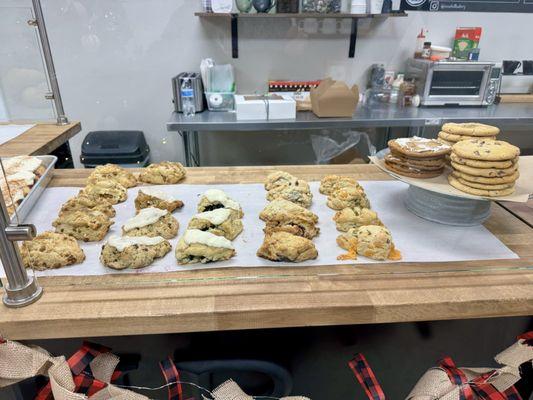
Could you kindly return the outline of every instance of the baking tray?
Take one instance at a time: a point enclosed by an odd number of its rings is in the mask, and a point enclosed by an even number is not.
[[[34,156],[42,161],[46,169],[43,174],[33,186],[27,196],[22,201],[16,209],[16,213],[13,214],[10,219],[13,224],[17,222],[22,223],[36,204],[39,198],[49,183],[52,177],[54,168],[58,159],[56,156],[46,155],[41,156]],[[16,219],[18,214],[18,220]]]

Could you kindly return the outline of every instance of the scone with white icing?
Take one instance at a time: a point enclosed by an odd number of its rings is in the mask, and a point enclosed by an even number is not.
[[[146,183],[163,185],[166,184],[175,184],[185,178],[186,174],[186,170],[181,163],[177,162],[164,161],[159,163],[149,165],[149,166],[143,169],[139,176],[139,180]]]
[[[188,225],[188,229],[197,229],[206,232],[212,233],[218,236],[222,236],[229,240],[233,240],[243,231],[243,224],[236,211],[228,208],[220,208],[213,210],[200,213],[194,215]]]
[[[118,183],[127,188],[135,187],[137,184],[137,180],[133,174],[127,170],[115,164],[104,164],[96,167],[90,175],[88,179],[88,183],[96,183],[100,181],[113,181]]]
[[[7,176],[15,174],[22,171],[34,173],[38,177],[42,176],[46,169],[42,162],[39,158],[32,156],[14,156],[16,157],[4,158],[3,157],[2,161],[5,172]]]
[[[292,202],[282,199],[276,199],[268,204],[260,213],[259,218],[265,222],[265,226],[264,231],[267,235],[273,232],[284,231],[299,236],[311,239],[319,234],[319,229],[316,225],[318,222],[318,216],[312,212]]]
[[[333,218],[333,219],[336,224],[337,230],[344,232],[346,232],[352,228],[357,228],[364,225],[377,225],[382,226],[383,224],[379,218],[376,212],[367,208],[356,207],[352,208],[345,208],[337,212]]]
[[[186,231],[177,244],[175,252],[176,259],[179,264],[204,263],[219,261],[229,259],[235,255],[235,251],[231,241],[221,236],[195,229],[186,230]]]
[[[50,269],[54,269],[83,262],[85,259],[85,254],[74,237],[64,234],[47,231],[37,235],[32,241],[24,241],[20,247],[22,259],[25,267],[40,271]]]
[[[100,200],[94,197],[89,196],[82,194],[80,194],[70,199],[65,203],[63,204],[60,210],[59,215],[69,212],[74,211],[99,211],[111,218],[115,217],[116,212],[112,205],[105,201]]]
[[[366,208],[370,208],[370,203],[364,191],[355,186],[348,186],[333,191],[328,197],[327,204],[331,209],[337,210],[341,210],[345,208],[353,208],[357,207]]]
[[[154,260],[165,256],[172,248],[169,242],[160,236],[152,237],[140,236],[142,237],[132,237],[126,236],[120,237],[112,235],[102,248],[100,259],[104,266],[115,269],[120,270],[128,268],[136,269],[145,267],[153,263]]]
[[[123,236],[133,236],[137,237],[142,236],[153,237],[160,236],[166,239],[171,239],[177,235],[179,227],[179,223],[168,211],[153,207],[149,207],[140,210],[136,216],[126,221],[122,228]]]
[[[150,187],[143,187],[139,189],[137,197],[135,199],[135,207],[137,211],[150,207],[154,207],[172,212],[177,209],[183,207],[183,202],[164,192],[156,188]]]
[[[99,211],[85,211],[77,210],[62,213],[52,224],[54,226],[57,233],[61,233],[69,235],[81,241],[88,242],[100,241],[104,238],[113,222],[107,215]]]
[[[273,232],[273,233],[266,235],[263,243],[257,252],[257,256],[274,261],[281,261],[300,262],[312,259],[316,259],[318,255],[318,251],[312,241],[306,238],[298,236],[285,232]]]
[[[242,209],[239,203],[230,198],[226,193],[221,190],[217,189],[208,189],[201,197],[197,208],[198,212],[210,211],[221,208],[228,208],[236,211],[239,218],[242,218],[243,214]]]
[[[116,182],[112,181],[99,181],[95,183],[90,183],[83,189],[79,193],[87,196],[92,197],[99,201],[105,201],[113,205],[123,202],[127,199],[127,189],[122,185]]]

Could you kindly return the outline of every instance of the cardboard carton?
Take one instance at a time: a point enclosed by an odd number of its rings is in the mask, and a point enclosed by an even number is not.
[[[357,85],[353,85],[350,89],[345,82],[332,80],[330,77],[321,82],[319,86],[311,89],[310,93],[312,109],[313,113],[319,117],[351,117],[355,111],[359,98],[359,91]]]

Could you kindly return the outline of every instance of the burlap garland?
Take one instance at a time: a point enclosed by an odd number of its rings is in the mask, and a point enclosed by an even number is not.
[[[254,400],[253,396],[250,396],[243,392],[237,384],[232,380],[228,380],[216,388],[212,393],[214,397],[214,400]],[[309,400],[307,397],[297,396],[282,397],[280,400]],[[205,400],[209,400],[208,399],[204,397]]]

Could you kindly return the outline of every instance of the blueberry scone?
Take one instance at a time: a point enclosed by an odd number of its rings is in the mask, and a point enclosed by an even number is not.
[[[377,213],[367,208],[356,207],[352,208],[345,208],[337,212],[333,218],[336,224],[337,230],[345,232],[352,228],[357,228],[364,225],[383,225],[378,217]]]
[[[289,173],[282,171],[274,171],[268,175],[265,181],[264,185],[266,190],[269,191],[279,186],[291,185],[298,179]]]
[[[344,176],[332,175],[328,175],[322,179],[320,185],[319,192],[325,195],[330,195],[334,191],[341,188],[350,186],[354,186],[361,190],[362,189],[356,180],[352,178]]]
[[[312,241],[304,237],[293,235],[289,233],[280,231],[281,232],[274,232],[265,236],[264,242],[257,252],[257,256],[274,261],[281,261],[300,262],[317,258],[318,252]]]
[[[277,199],[283,199],[292,202],[301,206],[305,208],[309,208],[311,204],[313,195],[310,191],[309,186],[304,180],[303,182],[298,181],[299,183],[298,185],[294,185],[290,184],[286,185],[281,185],[275,188],[268,191],[266,196],[267,200],[271,201]]]
[[[235,255],[235,251],[231,241],[221,236],[195,229],[185,230],[184,234],[180,239],[176,247],[175,254],[178,264],[205,263],[219,261],[229,259]]]
[[[269,203],[262,211],[259,216],[265,223],[264,231],[266,235],[276,232],[281,231],[311,239],[319,234],[319,229],[316,225],[318,222],[318,216],[312,212],[292,202],[282,199],[278,199]]]
[[[177,209],[183,207],[183,202],[164,192],[158,189],[150,187],[144,187],[139,189],[137,197],[135,199],[135,207],[137,211],[149,207],[153,207],[165,210],[172,212]]]
[[[98,211],[103,213],[110,218],[114,218],[116,214],[115,210],[111,204],[95,197],[88,196],[84,194],[80,194],[68,200],[63,204],[60,210],[59,215],[69,212],[74,211]]]
[[[366,208],[370,208],[370,204],[366,195],[364,191],[354,186],[343,187],[332,192],[328,197],[327,206],[335,210],[341,210],[345,208],[352,208],[357,207]]]
[[[33,240],[23,242],[20,247],[22,259],[25,267],[40,271],[48,269],[54,269],[83,262],[85,259],[85,255],[75,238],[64,234],[47,231],[36,236]]]
[[[116,182],[112,181],[99,181],[95,183],[89,183],[85,188],[80,191],[80,194],[95,198],[99,201],[105,201],[113,205],[123,202],[127,199],[127,189],[122,185]]]
[[[203,231],[212,233],[218,236],[222,236],[229,240],[233,240],[243,231],[243,224],[236,211],[228,208],[221,208],[204,212],[194,215],[188,225],[188,229],[197,229]]]
[[[103,265],[107,267],[119,270],[129,268],[136,269],[146,267],[153,263],[155,259],[163,257],[170,251],[172,247],[168,241],[161,237],[147,237],[143,236],[137,237],[130,237],[126,236],[120,237],[112,235],[102,248],[100,259]]]
[[[149,207],[140,210],[136,216],[126,221],[122,228],[123,236],[142,236],[153,237],[160,236],[166,239],[171,239],[177,235],[179,227],[179,223],[168,211],[153,207]]]
[[[145,183],[164,185],[165,184],[175,184],[184,179],[186,175],[186,171],[182,164],[178,162],[173,162],[166,161],[150,165],[142,170],[139,176],[139,180]]]
[[[99,211],[71,211],[62,213],[52,224],[54,226],[57,233],[61,233],[69,235],[81,241],[88,242],[100,241],[104,238],[113,222],[107,215]]]
[[[390,231],[383,226],[371,225],[352,228],[345,233],[338,236],[337,243],[340,247],[348,251],[351,255],[355,256],[356,254],[376,260],[401,260],[401,254],[395,249]]]
[[[89,183],[96,183],[100,181],[111,181],[116,182],[120,184],[126,188],[129,188],[137,186],[137,180],[133,174],[127,170],[117,165],[113,164],[104,164],[96,167],[89,177],[88,180]]]
[[[243,214],[240,204],[229,197],[226,193],[221,190],[217,189],[208,189],[201,197],[197,208],[198,212],[210,211],[221,208],[228,208],[236,211],[239,218],[242,218]]]

